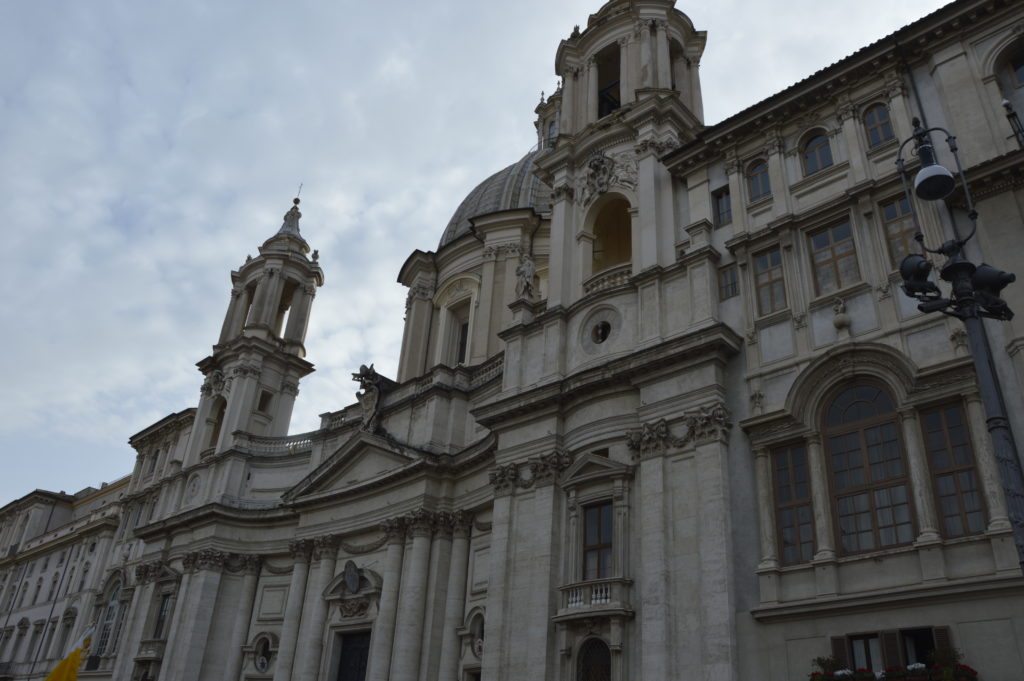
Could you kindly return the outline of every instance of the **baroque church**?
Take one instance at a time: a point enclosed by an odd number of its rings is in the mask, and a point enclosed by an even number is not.
[[[224,323],[201,372],[199,404],[169,415],[129,438],[138,458],[129,476],[72,494],[37,490],[0,508],[0,679],[42,679],[91,625],[96,629],[79,678],[122,681],[670,681],[790,681],[807,678],[815,657],[873,671],[928,663],[934,651],[955,648],[984,681],[1020,680],[1024,663],[1024,578],[1013,532],[1021,500],[1005,492],[963,323],[949,315],[922,313],[901,288],[900,262],[916,251],[917,222],[928,244],[939,244],[968,231],[970,205],[961,191],[940,202],[907,201],[895,161],[902,155],[913,173],[921,163],[910,144],[915,119],[953,131],[976,207],[978,232],[966,249],[973,261],[1024,274],[1024,133],[1014,111],[1024,111],[1024,4],[1014,0],[957,0],[718,124],[704,125],[699,65],[707,37],[671,0],[609,0],[556,46],[554,64],[562,86],[536,107],[537,148],[480,183],[455,210],[434,251],[413,251],[396,276],[408,290],[398,375],[352,367],[356,401],[326,412],[317,431],[290,435],[289,420],[302,378],[314,370],[303,344],[313,303],[325,277],[314,249],[318,225],[301,225],[297,199],[278,230],[233,272]],[[1015,440],[1024,443],[1024,323],[988,320],[985,326]],[[1009,307],[1024,313],[1024,286],[1004,291]],[[935,135],[936,154],[949,167],[943,136]]]

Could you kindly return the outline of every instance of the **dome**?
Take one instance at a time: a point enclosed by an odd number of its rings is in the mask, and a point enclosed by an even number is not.
[[[531,170],[533,161],[540,152],[534,151],[527,154],[520,160],[489,177],[472,190],[459,206],[449,222],[439,243],[439,249],[470,232],[471,228],[470,219],[478,216],[500,211],[527,208],[532,208],[538,212],[546,212],[550,210],[550,189],[539,180]]]

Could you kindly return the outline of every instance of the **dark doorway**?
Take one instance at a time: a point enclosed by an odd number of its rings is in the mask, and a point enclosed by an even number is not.
[[[341,647],[337,681],[365,681],[367,663],[370,641],[370,631],[364,632],[346,633],[341,636]]]

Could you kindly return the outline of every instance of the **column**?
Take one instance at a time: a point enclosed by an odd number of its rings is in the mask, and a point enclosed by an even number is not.
[[[147,575],[141,579],[136,587],[132,590],[130,604],[123,623],[120,628],[121,642],[115,641],[111,643],[117,656],[114,665],[114,678],[128,677],[134,665],[134,658],[138,653],[140,643],[146,637],[145,632],[149,609],[152,603],[155,586]],[[74,633],[77,638],[84,634],[84,629]],[[80,619],[83,623],[88,620]],[[115,631],[117,626],[115,622]]]
[[[911,408],[900,410],[900,418],[907,456],[909,477],[913,495],[913,500],[919,525],[919,531],[916,541],[921,544],[940,541],[936,520],[935,506],[924,446],[921,440],[921,432],[916,411]]]
[[[570,135],[575,131],[573,118],[574,110],[574,98],[576,95],[576,83],[578,71],[578,67],[572,66],[567,68],[563,76],[561,106],[559,124],[559,133],[565,135]]]
[[[385,561],[383,580],[377,616],[373,626],[370,652],[368,658],[367,681],[389,681],[390,663],[393,645],[404,554],[405,540],[405,522],[401,517],[384,521],[381,526],[382,530],[387,533],[388,543]]]
[[[431,544],[425,607],[421,636],[421,648],[418,677],[420,681],[437,681],[441,643],[444,635],[444,620],[446,608],[448,580],[446,576],[450,573],[452,544],[454,530],[450,513],[444,512],[436,514],[433,539]]]
[[[392,681],[417,681],[426,598],[426,589],[434,518],[432,513],[421,508],[410,515],[408,525],[412,540],[411,553],[408,563],[408,574],[403,576],[401,587],[400,608],[396,625],[391,677]]]
[[[635,88],[632,82],[632,73],[630,68],[629,51],[628,46],[630,40],[626,37],[618,39],[618,44],[620,48],[620,72],[619,76],[620,88],[620,101],[623,106],[634,101],[635,97]]]
[[[237,681],[240,676],[243,659],[243,653],[242,648],[247,644],[248,630],[253,610],[262,558],[257,555],[242,555],[241,559],[244,573],[241,591],[232,627],[231,640],[225,671],[227,681]]]
[[[290,542],[289,546],[294,562],[279,644],[277,663],[273,681],[290,681],[292,674],[292,666],[295,658],[296,648],[309,568],[309,563],[312,543],[307,539]]]
[[[821,439],[820,435],[813,434],[808,437],[807,444],[807,453],[811,479],[811,491],[814,516],[817,550],[814,556],[814,560],[831,560],[835,558],[835,548],[831,507],[831,497],[825,470]]]
[[[747,231],[747,213],[746,209],[747,199],[743,180],[744,175],[741,163],[733,151],[728,157],[725,166],[729,190],[733,230],[734,234]]]
[[[773,204],[772,211],[772,217],[778,217],[791,212],[790,200],[791,200],[786,179],[785,163],[783,157],[784,145],[781,133],[777,130],[771,130],[767,132],[768,137],[764,149],[767,159]]]
[[[457,631],[463,624],[467,584],[469,541],[471,525],[471,516],[461,511],[457,511],[452,515],[453,527],[453,540],[446,598],[438,681],[457,681],[460,652],[460,643]]]
[[[968,427],[971,437],[971,442],[980,481],[987,502],[989,517],[987,530],[991,532],[1011,530],[1006,502],[998,468],[986,427],[986,417],[980,397],[977,392],[966,395]]]
[[[165,647],[163,672],[165,678],[176,678],[170,675],[173,670],[176,661],[180,660],[187,652],[179,648],[183,623],[187,621],[190,600],[189,597],[193,574],[189,569],[183,568],[184,573],[179,584],[175,597],[175,606],[168,629],[167,640]],[[115,678],[126,678],[115,671]]]
[[[775,506],[774,498],[771,487],[771,465],[769,451],[766,447],[757,447],[755,451],[755,470],[759,516],[760,544],[760,561],[757,569],[769,569],[778,567],[776,527],[774,510]]]
[[[592,56],[587,62],[587,81],[588,87],[587,110],[586,120],[588,124],[596,121],[598,117],[598,106],[599,84],[598,67],[595,59]]]
[[[512,489],[492,481],[495,489],[495,496],[492,507],[492,521],[488,583],[486,606],[487,629],[491,632],[503,632],[515,624],[507,622],[508,566],[510,560]],[[481,678],[487,681],[503,681],[508,678],[504,671],[507,667],[507,657],[515,653],[502,645],[495,635],[488,636],[493,643],[484,646]]]
[[[657,32],[655,37],[657,56],[657,87],[663,89],[671,89],[672,85],[672,80],[670,56],[669,44],[667,31],[668,23],[666,20],[656,20]]]
[[[244,300],[244,288],[236,286],[231,289],[229,305],[222,327],[219,339],[219,343],[223,343],[233,338],[241,327],[244,320],[239,320],[238,317],[242,312],[241,308]]]
[[[169,670],[165,678],[189,680],[198,679],[200,674],[204,656],[202,652],[207,649],[213,617],[216,607],[222,571],[227,555],[213,550],[204,550],[192,555],[192,569],[196,570],[190,587],[189,602],[189,618],[182,622],[183,631],[179,633],[181,645],[177,655],[171,661],[173,672]]]
[[[651,39],[651,27],[649,22],[645,21],[641,21],[639,26],[640,36],[640,66],[641,88],[650,88],[654,87],[654,69]]]
[[[314,538],[313,559],[318,562],[315,578],[310,580],[310,586],[306,591],[306,601],[303,610],[303,619],[298,640],[300,648],[297,657],[297,676],[300,681],[317,681],[323,648],[324,626],[326,621],[328,601],[323,596],[334,576],[337,557],[338,537],[333,535],[325,535]]]
[[[665,508],[666,500],[664,461],[664,456],[643,453],[639,468],[639,498],[643,500],[639,506],[640,552],[638,589],[641,603],[638,618],[641,665],[640,679],[672,679],[668,649],[672,637],[670,616],[669,565],[667,550],[668,535],[665,520]]]
[[[306,334],[313,300],[316,293],[316,287],[312,284],[307,283],[296,287],[290,303],[290,310],[286,327],[283,331],[282,339],[302,343]]]

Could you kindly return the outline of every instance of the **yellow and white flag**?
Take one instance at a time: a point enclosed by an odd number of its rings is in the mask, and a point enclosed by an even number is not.
[[[44,681],[76,681],[82,661],[87,657],[95,628],[90,626],[80,639],[76,643],[70,653],[50,672]]]

